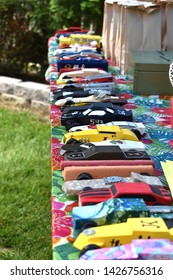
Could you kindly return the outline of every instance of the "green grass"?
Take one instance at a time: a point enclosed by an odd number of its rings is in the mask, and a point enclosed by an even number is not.
[[[51,133],[49,120],[42,120],[35,116],[29,112],[15,112],[5,109],[0,108],[0,259],[9,260],[47,260],[52,259],[51,236],[51,178],[50,155],[50,139]]]

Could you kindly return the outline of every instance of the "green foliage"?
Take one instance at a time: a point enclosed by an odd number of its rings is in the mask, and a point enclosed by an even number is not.
[[[23,73],[27,73],[28,63],[39,63],[41,66],[41,70],[40,74],[43,78],[48,65],[47,55],[48,51],[48,40],[59,28],[74,26],[81,26],[85,29],[89,29],[91,24],[96,34],[101,34],[102,30],[104,0],[39,0],[35,1],[31,0],[0,0],[0,47],[1,51],[0,62],[0,75],[4,75],[15,76]]]

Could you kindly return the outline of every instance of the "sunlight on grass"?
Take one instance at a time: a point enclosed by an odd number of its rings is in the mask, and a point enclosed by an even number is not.
[[[0,259],[52,259],[51,238],[51,179],[50,156],[50,139],[51,135],[50,128],[50,123],[47,121],[39,120],[39,118],[28,112],[14,112],[4,109],[0,109],[0,179],[1,183],[0,202]]]

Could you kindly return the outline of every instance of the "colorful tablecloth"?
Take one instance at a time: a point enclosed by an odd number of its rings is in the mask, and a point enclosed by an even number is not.
[[[62,146],[61,141],[62,137],[66,131],[60,122],[61,114],[60,108],[53,104],[52,92],[55,88],[56,80],[58,76],[56,65],[57,58],[54,53],[58,46],[58,44],[55,37],[51,37],[48,42],[48,52],[49,68],[46,74],[46,79],[50,84],[50,102],[51,106],[50,119],[52,135],[51,142],[52,189],[52,241],[53,259],[57,260],[78,259],[78,250],[73,247],[73,243],[74,239],[73,235],[71,211],[77,200],[77,197],[66,197],[61,188],[63,181],[62,171],[60,169],[60,163],[63,157],[59,155],[59,151]],[[171,129],[170,110],[170,104],[169,100],[156,96],[145,97],[133,94],[133,83],[125,76],[118,76],[121,75],[119,68],[109,62],[109,71],[115,74],[118,82],[115,85],[115,89],[117,94],[125,96],[128,100],[126,107],[133,110],[134,121],[143,122],[146,127],[146,136],[141,139],[145,146],[147,152],[155,163],[155,175],[165,184],[167,184],[160,162],[160,161],[173,160],[173,129]]]

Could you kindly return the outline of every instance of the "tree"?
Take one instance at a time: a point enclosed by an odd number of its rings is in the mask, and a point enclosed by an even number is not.
[[[81,26],[85,29],[89,29],[92,23],[96,35],[101,35],[102,30],[103,12],[104,0],[39,0],[35,1],[31,0],[0,0],[0,47],[1,51],[0,62],[0,75],[4,75],[17,76],[23,73],[27,74],[28,64],[29,62],[41,64],[41,71],[40,75],[44,78],[44,74],[48,66],[48,62],[47,57],[48,47],[47,43],[49,38],[60,28],[74,26]]]
[[[57,26],[57,28],[62,28],[63,26],[67,27],[74,26],[81,26],[81,24],[84,29],[89,29],[91,24],[93,25],[94,30],[97,35],[101,35],[102,31],[103,15],[104,4],[104,0],[54,0],[50,0],[50,6],[51,16],[53,19],[53,24]]]

